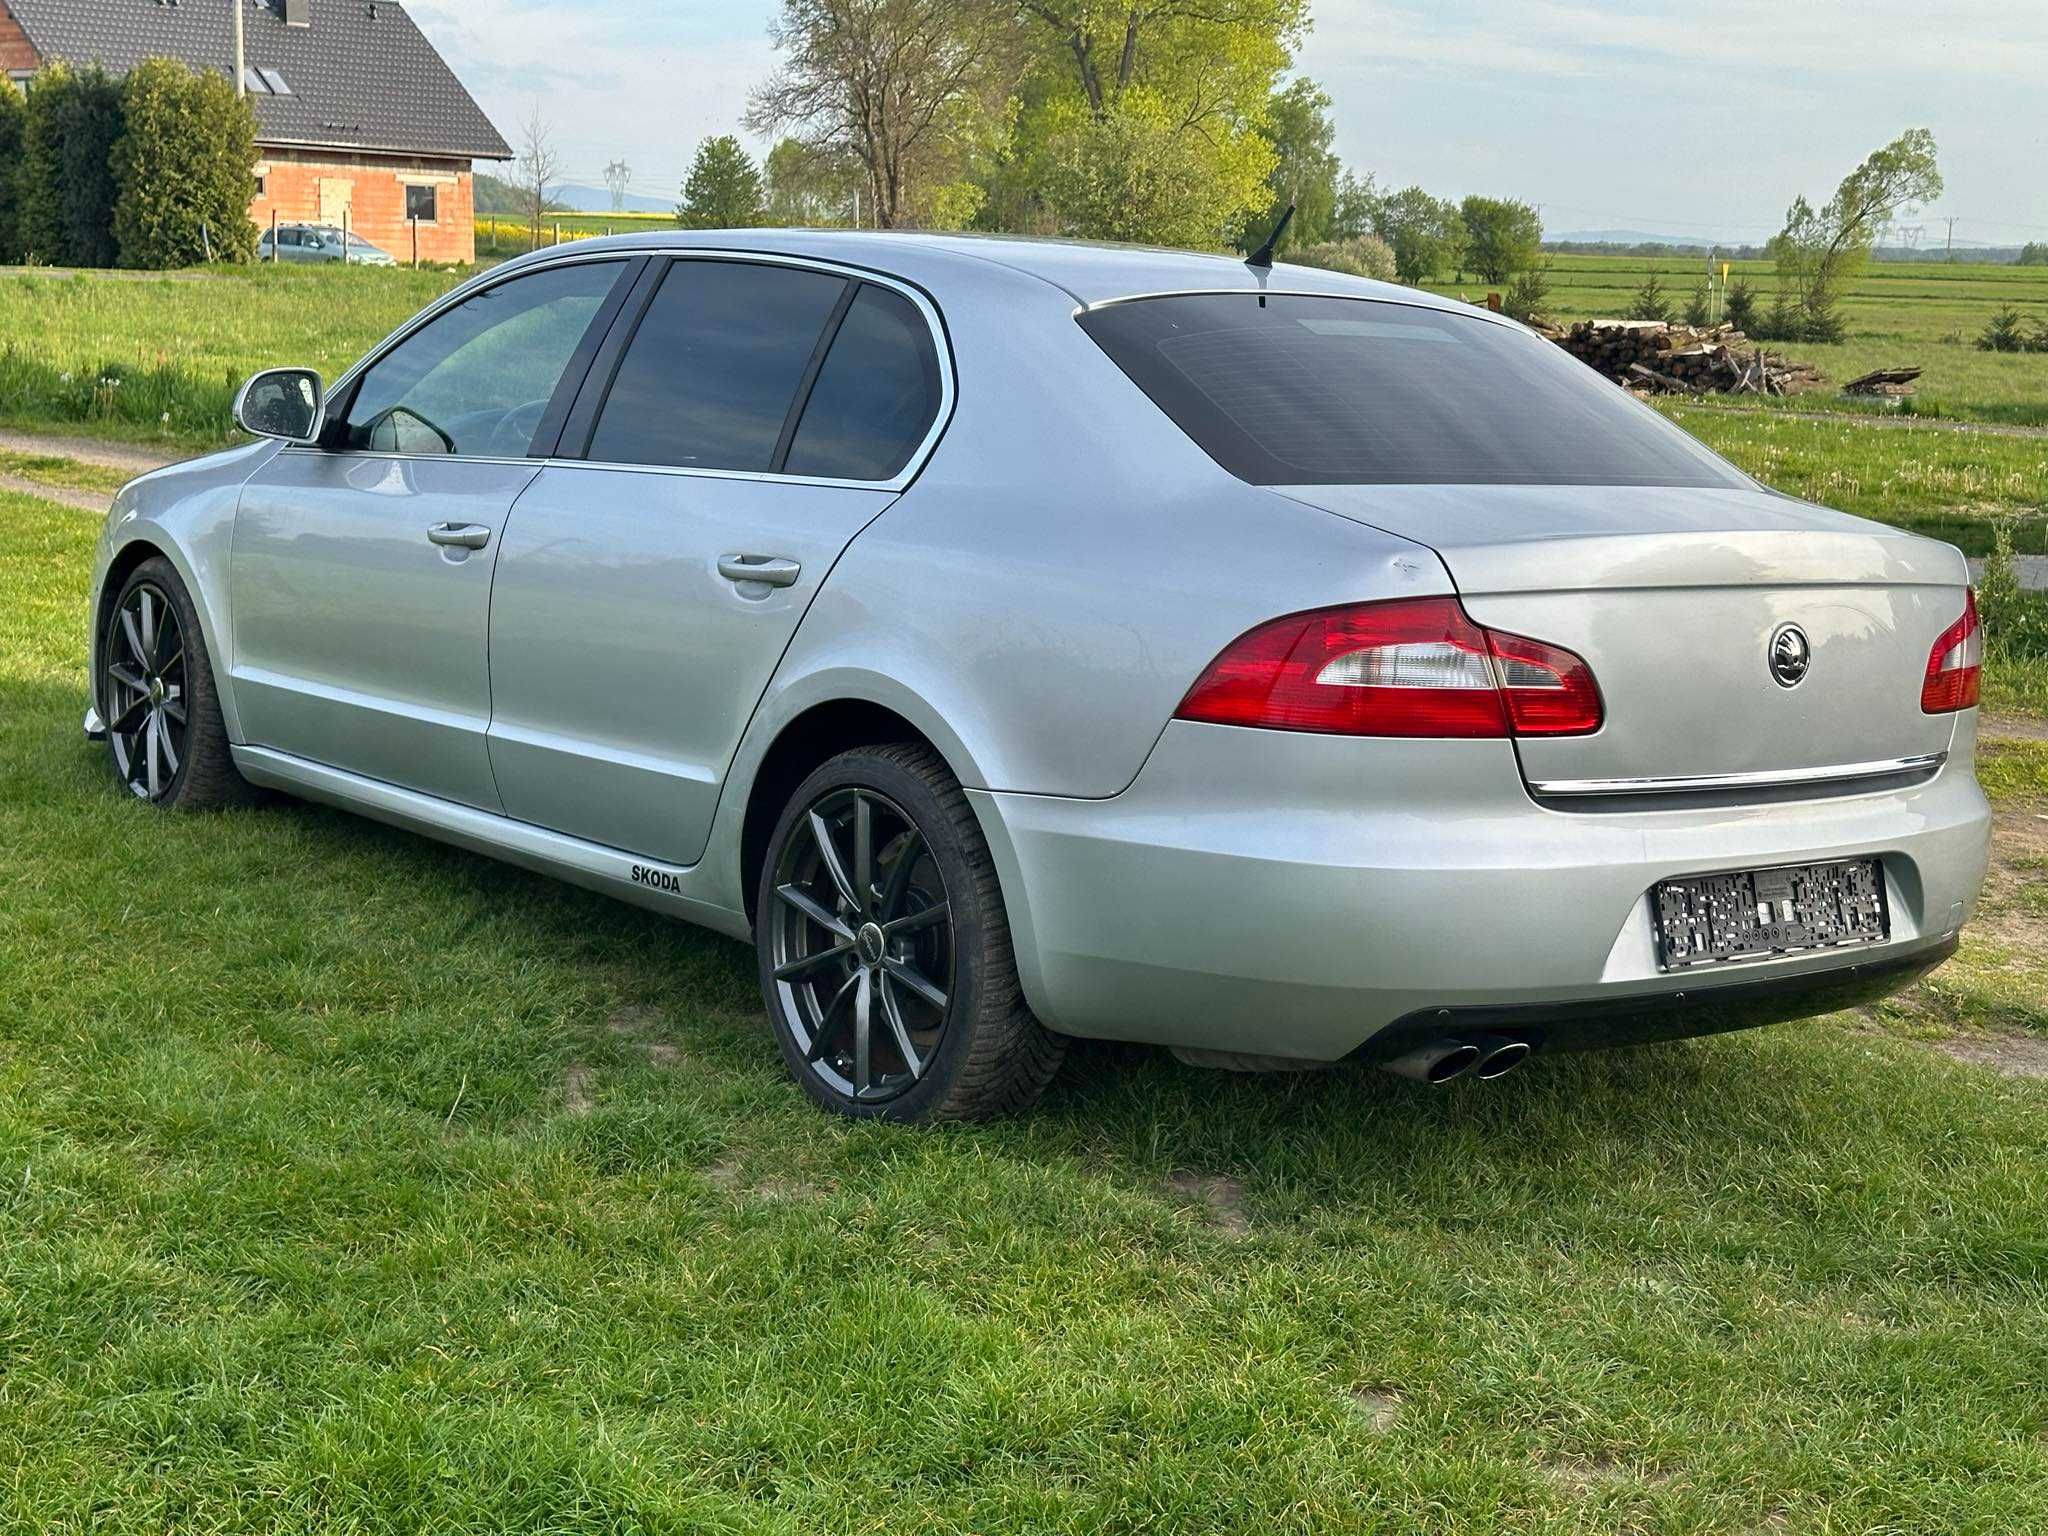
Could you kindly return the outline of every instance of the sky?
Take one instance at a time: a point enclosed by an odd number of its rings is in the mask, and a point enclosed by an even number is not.
[[[1387,189],[1418,182],[1439,195],[1509,195],[1540,205],[1549,231],[1625,228],[1730,240],[1767,238],[1796,193],[1821,202],[1866,153],[1911,126],[1933,129],[1948,190],[1917,218],[1923,246],[1944,241],[1951,215],[1958,243],[2011,244],[2048,237],[2048,5],[2038,0],[1597,0],[1311,0],[1314,25],[1295,62],[1332,95],[1339,155]],[[775,66],[771,0],[413,0],[410,9],[509,140],[538,101],[551,123],[567,180],[600,186],[607,162],[626,159],[636,195],[674,197],[699,139],[740,130],[747,94]]]

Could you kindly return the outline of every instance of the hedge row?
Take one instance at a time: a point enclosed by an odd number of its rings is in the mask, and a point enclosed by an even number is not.
[[[247,212],[254,193],[255,121],[252,107],[223,76],[160,58],[145,61],[122,80],[111,78],[96,65],[82,71],[54,62],[37,73],[26,92],[0,79],[0,263],[165,269],[214,260],[253,258],[256,233]]]

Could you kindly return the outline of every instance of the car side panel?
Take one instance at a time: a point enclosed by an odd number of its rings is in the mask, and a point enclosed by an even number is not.
[[[1290,612],[1345,602],[1451,592],[1441,561],[1422,546],[1245,484],[1223,471],[1153,407],[1074,323],[1070,298],[1035,281],[1022,289],[956,299],[946,309],[961,379],[955,417],[925,473],[848,549],[799,631],[775,690],[823,669],[870,670],[917,694],[967,746],[974,786],[1025,793],[1103,798],[1128,786],[1187,689],[1223,646],[1256,624]]]
[[[232,614],[228,580],[237,510],[243,483],[279,451],[276,443],[260,441],[153,472],[129,483],[116,496],[96,547],[91,578],[91,677],[98,677],[98,623],[108,572],[130,547],[141,541],[162,552],[178,571],[194,601],[218,685],[224,725],[231,743],[245,740],[229,674],[232,663]]]

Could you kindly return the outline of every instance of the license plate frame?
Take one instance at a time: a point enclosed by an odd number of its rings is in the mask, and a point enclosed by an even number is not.
[[[1869,857],[1680,877],[1660,882],[1649,892],[1659,968],[1666,973],[1693,970],[1705,966],[1751,963],[1776,956],[1883,943],[1889,938],[1889,912],[1881,859]]]

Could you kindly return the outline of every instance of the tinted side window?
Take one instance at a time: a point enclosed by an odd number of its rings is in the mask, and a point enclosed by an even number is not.
[[[927,323],[914,305],[898,293],[870,284],[861,287],[835,338],[805,408],[785,465],[789,474],[864,480],[888,479],[901,470],[928,431],[941,402],[938,363]]]
[[[379,360],[365,375],[350,406],[344,430],[346,446],[371,451],[516,457],[525,455],[562,372],[623,268],[622,262],[590,262],[561,267],[497,284],[445,312]]]
[[[829,274],[765,264],[685,260],[671,266],[624,356],[595,428],[587,457],[594,462],[751,471],[769,471],[792,405],[827,322],[846,289],[846,280]]]

